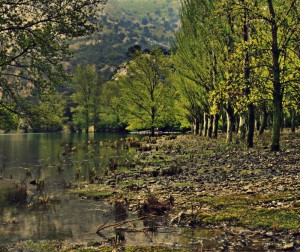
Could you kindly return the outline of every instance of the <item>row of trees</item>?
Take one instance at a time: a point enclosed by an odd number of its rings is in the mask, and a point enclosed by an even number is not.
[[[299,107],[299,90],[300,36],[299,0],[267,0],[261,1],[239,0],[182,0],[181,27],[177,33],[172,54],[163,49],[147,50],[141,51],[139,47],[134,47],[127,52],[131,59],[120,68],[113,80],[103,83],[95,65],[77,66],[73,79],[67,79],[62,62],[69,53],[67,42],[72,37],[92,33],[98,25],[90,22],[96,18],[98,10],[94,7],[105,1],[54,1],[46,6],[42,1],[30,2],[21,0],[14,3],[0,2],[3,20],[0,25],[1,45],[0,64],[1,68],[0,77],[1,83],[0,116],[7,119],[7,123],[15,124],[20,122],[14,114],[19,115],[23,120],[23,128],[28,125],[39,130],[58,128],[68,120],[71,129],[88,131],[91,126],[97,131],[104,123],[110,128],[127,127],[132,129],[141,128],[149,128],[153,135],[155,128],[178,125],[187,120],[193,125],[197,134],[201,132],[206,136],[216,137],[220,126],[226,126],[228,143],[232,141],[234,128],[238,128],[240,139],[247,139],[248,146],[252,148],[255,126],[255,121],[262,134],[267,124],[267,118],[272,118],[272,150],[280,150],[280,129],[283,124],[284,113],[289,113],[293,130]],[[63,82],[71,83],[68,88],[72,93],[71,97],[55,94],[53,86]],[[30,16],[32,7],[36,12],[36,17]]]
[[[299,109],[299,88],[300,76],[299,72],[300,58],[300,21],[299,17],[300,5],[298,0],[286,0],[282,1],[272,0],[257,1],[241,0],[226,0],[222,1],[206,0],[184,0],[181,15],[182,26],[177,36],[174,60],[183,101],[196,126],[200,123],[205,124],[205,131],[212,132],[206,125],[216,125],[221,114],[226,110],[227,120],[227,141],[232,142],[233,123],[239,118],[239,132],[242,139],[247,135],[248,146],[252,148],[255,125],[255,117],[258,122],[260,114],[264,117],[261,123],[261,133],[265,127],[267,114],[272,115],[272,143],[271,150],[280,150],[280,129],[282,125],[284,109],[288,110],[294,124],[296,113]]]

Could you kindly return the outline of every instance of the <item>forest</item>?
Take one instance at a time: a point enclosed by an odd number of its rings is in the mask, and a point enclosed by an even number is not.
[[[150,130],[153,136],[154,129],[172,131],[191,130],[196,134],[216,138],[219,131],[227,133],[227,142],[246,140],[248,147],[253,147],[253,138],[256,131],[260,135],[267,129],[272,129],[272,138],[271,149],[280,150],[280,132],[285,127],[290,127],[293,133],[299,124],[299,1],[285,1],[281,3],[274,1],[259,2],[241,1],[224,1],[220,3],[213,1],[195,0],[183,1],[180,16],[181,25],[169,47],[157,46],[143,47],[137,44],[127,48],[124,60],[109,77],[103,75],[98,65],[82,63],[70,68],[70,64],[62,60],[68,53],[67,44],[58,40],[50,41],[56,36],[54,29],[46,23],[40,28],[26,20],[7,15],[7,21],[1,29],[4,49],[1,58],[2,73],[1,128],[5,131],[21,130],[34,132],[55,131],[65,129],[73,131]],[[9,40],[12,36],[6,32],[13,29],[17,30],[13,34],[16,44],[15,49],[11,51]],[[29,28],[15,27],[22,20]],[[148,28],[148,21],[142,18],[141,25]],[[79,29],[74,36],[83,35],[85,31]],[[173,8],[168,8],[172,18]],[[237,133],[235,140],[232,133]],[[47,41],[41,39],[44,35]]]

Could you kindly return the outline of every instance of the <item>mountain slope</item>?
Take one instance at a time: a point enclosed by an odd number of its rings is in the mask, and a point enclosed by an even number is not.
[[[109,0],[103,12],[99,21],[103,26],[103,30],[91,37],[79,38],[71,42],[71,47],[75,52],[75,56],[70,63],[72,68],[78,64],[94,64],[105,72],[107,76],[121,63],[126,59],[126,53],[128,48],[136,44],[141,45],[142,49],[157,45],[159,46],[168,47],[170,40],[172,40],[175,32],[179,25],[179,16],[180,0],[153,0],[149,1],[143,0]]]

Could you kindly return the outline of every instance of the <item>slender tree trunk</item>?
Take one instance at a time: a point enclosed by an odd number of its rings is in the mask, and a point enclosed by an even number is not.
[[[272,66],[273,86],[273,122],[271,151],[280,151],[280,131],[282,120],[282,88],[280,80],[280,62],[279,64],[280,51],[278,45],[278,35],[277,18],[273,6],[273,0],[267,0],[269,11],[271,16],[271,20],[270,25],[271,23],[272,41],[272,58],[273,62]]]
[[[259,131],[261,124],[260,118],[261,119],[258,115],[255,119],[255,127],[257,131]]]
[[[208,115],[207,119],[208,117],[208,132],[207,136],[210,138],[212,138],[213,126],[213,116],[212,115]]]
[[[227,125],[227,121],[226,114],[228,113],[224,112],[222,114],[222,133],[225,133],[227,130],[227,126],[226,123]]]
[[[296,130],[296,111],[293,107],[290,112],[291,116],[291,131],[294,133]]]
[[[213,138],[217,139],[218,135],[218,126],[219,118],[219,114],[215,114],[213,118]]]
[[[197,116],[194,120],[194,134],[197,135],[199,134],[199,128],[200,124],[199,126],[199,120]]]
[[[199,123],[199,134],[198,135],[202,136],[203,130],[203,116],[201,112],[199,110],[199,113],[197,115]]]
[[[227,140],[226,138],[227,143],[231,143],[233,141],[233,137],[234,121],[234,110],[230,104],[229,104],[226,109],[227,123]]]
[[[252,148],[254,144],[253,138],[254,140],[255,123],[255,109],[253,103],[250,103],[248,106],[248,129],[247,140],[247,144],[248,148]]]
[[[85,111],[86,123],[85,132],[88,133],[89,129],[89,112],[87,108]]]
[[[208,117],[206,112],[204,112],[203,117],[203,124],[204,122],[203,129],[203,136],[205,136],[205,138],[208,134]]]
[[[245,115],[244,113],[240,115],[239,120],[239,128],[238,133],[240,141],[241,140],[245,140],[246,136],[246,120]]]
[[[265,107],[263,107],[262,121],[259,131],[259,135],[262,135],[264,131],[267,127],[268,121],[268,115],[267,111]]]
[[[151,121],[151,136],[154,137],[155,135],[155,124],[154,126],[155,120],[155,110],[156,109],[152,108]]]

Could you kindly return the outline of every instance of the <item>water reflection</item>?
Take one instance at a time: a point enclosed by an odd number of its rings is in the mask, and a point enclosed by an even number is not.
[[[111,134],[70,134],[58,133],[56,134],[22,134],[0,135],[0,168],[0,177],[7,179],[11,177],[27,185],[28,190],[37,195],[36,186],[29,182],[42,179],[45,187],[39,193],[53,196],[57,200],[49,205],[41,206],[20,207],[0,205],[0,244],[28,239],[36,240],[47,239],[69,240],[78,242],[99,240],[108,241],[117,241],[134,245],[150,244],[175,246],[183,244],[191,248],[198,248],[203,240],[203,246],[210,248],[211,238],[219,232],[185,229],[180,228],[172,229],[164,226],[154,218],[129,222],[124,226],[113,227],[115,223],[137,218],[126,212],[126,202],[115,203],[115,207],[99,201],[93,201],[81,200],[74,196],[69,196],[64,190],[69,181],[89,179],[92,168],[97,175],[125,166],[131,165],[132,157],[136,152],[135,148],[129,148],[125,141],[120,140],[125,135]],[[101,231],[102,237],[96,235],[96,230],[105,223],[112,227]]]
[[[116,134],[76,134],[56,133],[54,134],[10,134],[0,135],[0,161],[2,161],[0,175],[4,179],[13,179],[27,186],[28,190],[33,192],[36,198],[43,195],[53,195],[55,199],[60,199],[62,203],[52,204],[46,207],[16,207],[0,205],[0,243],[4,241],[16,241],[22,239],[80,239],[84,236],[88,239],[98,238],[95,232],[98,225],[105,220],[106,211],[111,213],[111,209],[106,205],[100,202],[85,202],[68,196],[64,192],[65,185],[70,181],[74,181],[76,176],[76,170],[80,169],[79,180],[87,179],[91,168],[95,169],[97,174],[103,172],[109,165],[112,159],[119,164],[131,159],[135,151],[124,147],[125,141],[116,141],[127,136]],[[42,180],[44,184],[44,188],[38,192],[36,182]]]

